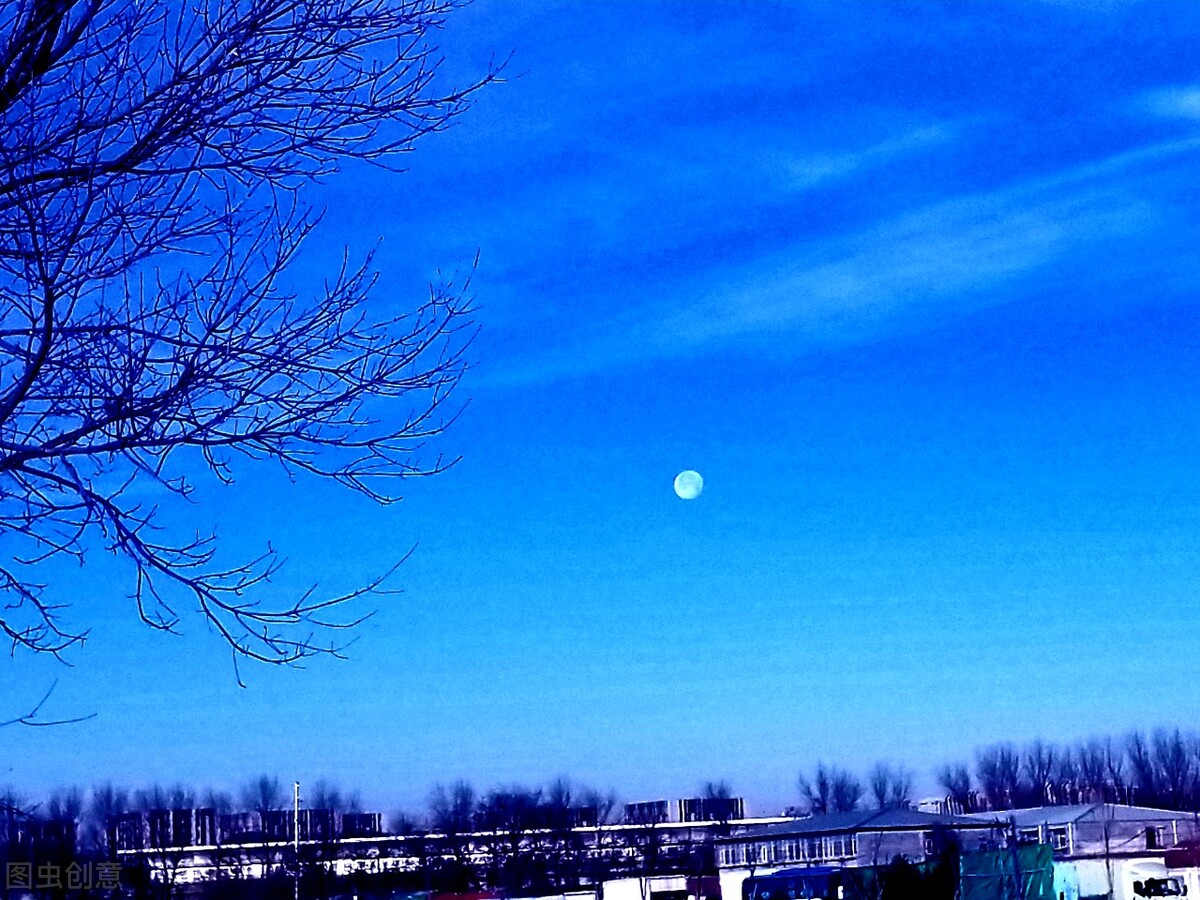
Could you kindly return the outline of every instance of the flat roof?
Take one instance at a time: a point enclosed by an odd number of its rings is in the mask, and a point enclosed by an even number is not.
[[[865,831],[894,830],[924,830],[938,827],[979,829],[996,827],[994,821],[972,817],[941,815],[909,809],[888,809],[884,810],[860,810],[826,814],[748,829],[739,834],[720,839],[724,841],[735,841],[762,837],[789,836]]]

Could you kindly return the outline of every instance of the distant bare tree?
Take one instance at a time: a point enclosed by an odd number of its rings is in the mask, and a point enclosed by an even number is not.
[[[706,781],[701,788],[701,796],[706,799],[730,799],[733,795],[732,788],[726,780],[722,779],[717,781]]]
[[[1125,756],[1121,749],[1115,746],[1111,737],[1104,740],[1104,755],[1106,778],[1114,802],[1131,802],[1130,786],[1125,767]]]
[[[490,881],[492,885],[514,893],[523,892],[532,887],[530,865],[530,854],[524,852],[533,830],[543,827],[543,795],[541,790],[512,785],[491,790],[479,803],[478,811],[480,828],[488,834],[488,845],[491,864]]]
[[[432,36],[455,5],[453,0],[15,0],[0,7],[0,526],[10,547],[0,561],[0,630],[16,648],[57,655],[84,641],[87,623],[69,622],[39,563],[58,556],[78,559],[99,545],[129,564],[129,592],[144,623],[171,632],[193,608],[239,657],[281,664],[339,649],[335,631],[359,621],[362,613],[338,614],[343,604],[379,588],[379,580],[340,596],[302,595],[271,603],[256,590],[279,566],[270,546],[257,559],[223,560],[214,536],[197,535],[189,500],[197,477],[228,484],[239,461],[271,460],[292,472],[328,479],[384,503],[398,499],[401,479],[441,471],[447,463],[418,451],[454,417],[446,401],[463,372],[469,302],[463,285],[438,284],[409,309],[382,316],[367,307],[372,263],[346,260],[324,283],[300,295],[288,285],[290,267],[319,219],[301,199],[307,186],[353,159],[392,169],[420,137],[448,126],[495,70],[462,87],[440,87]]]
[[[444,834],[453,834],[468,833],[475,830],[477,818],[477,801],[475,789],[466,781],[460,780],[448,787],[439,784],[434,789],[429,801],[430,823],[435,830]]]
[[[595,853],[585,856],[585,864],[590,867],[591,880],[597,887],[598,897],[602,892],[602,884],[616,863],[611,858],[615,842],[614,832],[603,827],[612,824],[617,817],[618,801],[617,794],[613,790],[604,791],[594,788],[584,788],[581,793],[581,804],[594,810],[597,829],[594,836]]]
[[[815,815],[833,812],[846,812],[856,809],[863,793],[862,783],[850,773],[836,767],[826,767],[825,763],[820,763],[811,782],[802,774],[798,780],[802,799],[809,811]]]
[[[241,802],[247,810],[258,814],[261,829],[265,830],[268,814],[283,808],[286,800],[285,793],[278,778],[263,774],[243,787],[241,794]]]
[[[314,784],[309,794],[307,802],[308,807],[314,809],[327,809],[336,813],[351,812],[356,811],[360,806],[360,802],[356,793],[346,794],[334,783],[326,779],[319,779]]]
[[[957,812],[966,812],[972,810],[972,782],[968,767],[962,763],[953,765],[944,765],[938,772],[938,783],[947,791],[950,802],[957,807]]]
[[[872,770],[869,781],[872,797],[877,808],[882,809],[908,808],[912,801],[912,775],[902,768],[893,770],[887,763],[879,762]]]
[[[91,848],[106,860],[116,861],[116,848],[109,839],[109,824],[115,817],[128,811],[130,804],[127,792],[110,783],[94,787],[90,793],[86,816],[86,839]]]
[[[993,809],[1010,809],[1019,801],[1022,792],[1020,755],[1011,744],[1000,744],[980,750],[977,754],[976,773],[981,787]]]
[[[1077,762],[1078,776],[1081,792],[1081,798],[1086,802],[1102,802],[1109,799],[1108,785],[1109,786],[1105,749],[1103,743],[1095,738],[1078,744],[1075,753],[1075,758]]]
[[[24,862],[31,862],[31,858],[28,854],[27,848],[22,846],[22,826],[30,817],[29,810],[33,808],[27,797],[10,786],[5,786],[0,792],[0,861],[4,862],[7,876],[7,865],[11,863]]]
[[[1136,792],[1137,802],[1155,806],[1159,801],[1160,787],[1150,742],[1141,732],[1133,731],[1126,738],[1126,753],[1130,766],[1130,785]]]
[[[573,783],[568,777],[560,776],[552,781],[542,793],[540,823],[540,829],[533,839],[535,854],[544,861],[546,885],[558,890],[577,887],[581,881],[586,855],[586,841],[579,827],[589,826],[596,821],[598,810],[588,803],[589,792]]]
[[[1191,802],[1194,784],[1198,773],[1193,766],[1191,739],[1177,728],[1173,730],[1157,729],[1152,738],[1152,751],[1160,800],[1171,809],[1186,809]]]
[[[134,804],[139,811],[146,812],[153,810],[170,809],[170,797],[169,790],[158,782],[149,787],[137,790],[134,795]]]
[[[53,791],[45,806],[44,814],[49,821],[68,822],[77,827],[83,818],[85,804],[83,792],[77,787]]]
[[[1048,802],[1055,804],[1070,804],[1080,802],[1082,793],[1079,761],[1076,751],[1068,746],[1063,746],[1057,753],[1053,768]]]
[[[799,777],[798,782],[802,802],[810,813],[814,815],[821,815],[832,811],[832,788],[831,777],[823,762],[817,768],[814,778],[810,781],[803,773]]]
[[[594,788],[584,788],[581,793],[581,802],[583,806],[595,809],[597,825],[601,826],[613,823],[618,806],[617,794],[613,790],[604,791]]]
[[[465,882],[472,879],[474,870],[472,833],[476,830],[478,823],[478,800],[474,788],[464,780],[459,780],[448,787],[440,784],[435,787],[429,800],[430,825],[439,836],[437,847],[433,848],[434,855],[440,859],[441,850],[450,855],[456,868],[455,877],[456,886],[465,889]]]
[[[1024,786],[1028,788],[1029,796],[1018,798],[1037,805],[1051,803],[1052,779],[1057,758],[1056,748],[1038,738],[1026,747],[1022,762],[1024,773]]]
[[[411,836],[419,834],[424,830],[423,823],[413,814],[405,810],[398,810],[392,815],[390,823],[391,833],[400,836]]]
[[[232,795],[225,791],[208,787],[203,793],[200,801],[203,807],[211,809],[218,815],[226,815],[234,812],[234,801]]]

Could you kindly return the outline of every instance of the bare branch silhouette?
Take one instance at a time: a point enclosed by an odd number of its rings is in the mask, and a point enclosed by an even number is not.
[[[496,66],[465,87],[442,87],[433,35],[456,4],[437,0],[209,0],[181,5],[159,0],[17,0],[0,11],[0,537],[0,630],[14,648],[59,656],[88,637],[47,583],[38,564],[103,547],[130,564],[130,597],[144,623],[169,632],[195,611],[243,658],[282,664],[341,649],[338,635],[365,615],[341,612],[353,601],[381,591],[387,574],[347,594],[267,599],[266,585],[281,563],[272,547],[254,559],[224,562],[215,535],[195,532],[187,505],[197,477],[230,483],[240,462],[272,460],[289,472],[332,480],[384,504],[398,499],[401,480],[440,472],[453,462],[423,450],[457,415],[451,399],[471,336],[469,285],[447,278],[405,311],[381,317],[366,304],[375,279],[369,255],[355,263],[348,253],[322,286],[301,291],[289,284],[289,269],[320,219],[303,201],[304,188],[353,159],[393,171],[415,141],[454,122],[477,89],[497,78]]]

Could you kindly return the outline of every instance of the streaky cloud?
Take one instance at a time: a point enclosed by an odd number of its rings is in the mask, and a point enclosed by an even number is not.
[[[1161,226],[1168,212],[1144,182],[1162,177],[1161,166],[1200,150],[1200,139],[1155,143],[992,191],[959,196],[862,228],[851,235],[798,245],[745,264],[700,273],[683,284],[655,286],[660,298],[606,320],[565,352],[554,352],[487,379],[494,384],[524,384],[557,380],[651,360],[720,352],[741,341],[768,339],[801,353],[822,346],[874,339],[893,326],[1005,304],[1018,295],[1007,289],[1020,278],[1049,273],[1055,263],[1073,254],[1145,237]]]
[[[1143,112],[1157,118],[1200,120],[1200,85],[1186,85],[1161,88],[1146,92],[1139,96],[1135,105]]]

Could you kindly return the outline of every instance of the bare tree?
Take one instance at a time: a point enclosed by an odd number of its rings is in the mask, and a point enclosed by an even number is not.
[[[802,801],[808,812],[814,815],[822,815],[832,811],[832,785],[830,772],[826,768],[824,763],[819,763],[812,782],[803,774],[799,775],[798,783]]]
[[[1160,790],[1160,800],[1168,807],[1174,809],[1186,809],[1191,801],[1194,783],[1198,774],[1194,768],[1191,749],[1192,740],[1177,728],[1172,731],[1157,729],[1152,738],[1153,761]]]
[[[731,785],[724,779],[716,781],[706,781],[701,788],[701,796],[705,799],[730,799],[733,795]]]
[[[1078,745],[1075,751],[1081,797],[1085,802],[1102,802],[1109,799],[1107,770],[1105,748],[1102,742],[1096,739],[1091,739]]]
[[[1052,772],[1048,798],[1048,802],[1056,804],[1068,804],[1081,802],[1081,773],[1080,762],[1076,751],[1069,746],[1064,746],[1057,753]]]
[[[449,787],[440,784],[435,787],[429,801],[430,823],[435,830],[445,835],[469,833],[475,829],[477,818],[477,800],[474,788],[467,781],[459,780]]]
[[[1130,785],[1136,792],[1136,796],[1139,803],[1154,805],[1159,801],[1160,785],[1149,740],[1141,732],[1133,731],[1126,738],[1126,753],[1130,766]]]
[[[393,814],[390,824],[391,833],[398,836],[408,837],[420,834],[424,829],[422,824],[418,818],[406,810],[398,810]]]
[[[836,767],[826,767],[825,763],[820,763],[811,783],[803,774],[799,779],[799,785],[802,798],[810,813],[816,815],[834,812],[846,812],[856,809],[863,793],[862,784],[854,775]]]
[[[110,837],[110,824],[115,817],[129,811],[129,798],[126,791],[115,787],[110,783],[92,788],[87,809],[85,830],[88,844],[103,858],[115,862],[117,849]]]
[[[1021,765],[1020,756],[1015,748],[1009,744],[1000,744],[980,750],[977,754],[976,773],[981,787],[993,809],[1010,809],[1020,800],[1022,793]]]
[[[957,807],[956,812],[972,812],[973,804],[973,796],[971,776],[967,765],[961,764],[945,765],[938,772],[938,782],[948,793],[948,799],[950,803]]]
[[[912,801],[912,775],[902,768],[893,770],[887,763],[879,762],[872,770],[869,781],[872,797],[878,809],[889,809],[908,808]]]
[[[466,780],[460,780],[448,787],[440,784],[435,787],[429,799],[430,826],[440,835],[437,847],[432,848],[433,855],[440,861],[448,854],[453,865],[452,877],[458,888],[466,890],[466,884],[475,879],[473,855],[474,845],[472,834],[476,829],[478,821],[478,802],[475,790]]]
[[[308,806],[313,809],[326,809],[335,813],[352,812],[357,810],[361,804],[358,795],[354,793],[346,794],[334,783],[326,779],[320,779],[314,783],[308,798]]]
[[[581,806],[594,811],[594,820],[595,826],[593,852],[585,857],[585,865],[589,868],[592,882],[597,885],[597,896],[602,894],[602,883],[621,862],[614,852],[615,832],[604,827],[614,823],[618,808],[618,798],[614,790],[603,791],[596,788],[584,788],[581,793]]]
[[[1114,745],[1111,737],[1104,740],[1104,762],[1108,787],[1112,794],[1112,801],[1117,802],[1131,802],[1129,781],[1125,769],[1125,755],[1120,749]]]
[[[542,791],[517,785],[492,789],[478,804],[479,826],[488,836],[491,866],[490,879],[493,887],[502,887],[515,893],[528,887],[531,876],[530,867],[530,854],[524,851],[528,848],[532,832],[542,826],[543,806]]]
[[[251,812],[257,813],[259,821],[259,829],[265,834],[270,813],[282,809],[285,801],[285,794],[278,778],[263,774],[242,788],[241,800],[244,807]]]
[[[201,801],[203,807],[210,809],[217,815],[228,815],[234,811],[234,801],[232,795],[225,791],[213,788],[207,788],[203,793]]]
[[[440,284],[406,311],[380,317],[365,306],[374,279],[369,259],[344,261],[320,289],[298,293],[288,284],[289,268],[319,218],[303,202],[304,188],[353,159],[392,169],[419,138],[448,126],[495,70],[460,88],[441,86],[432,35],[455,4],[452,0],[75,0],[14,0],[0,8],[0,529],[9,541],[0,565],[0,630],[17,648],[58,655],[86,639],[86,623],[70,621],[37,564],[54,557],[82,559],[100,544],[129,566],[129,592],[144,623],[171,632],[193,608],[240,657],[282,664],[339,647],[332,630],[358,622],[362,613],[340,614],[341,605],[379,588],[378,580],[341,596],[301,595],[270,605],[255,590],[279,565],[269,546],[257,559],[225,560],[212,535],[197,534],[186,506],[197,478],[230,483],[238,462],[272,460],[290,472],[324,477],[384,503],[396,500],[401,479],[441,471],[447,462],[419,451],[454,416],[447,400],[463,372],[469,305],[464,285]]]
[[[1052,788],[1052,778],[1058,757],[1054,746],[1037,739],[1027,746],[1022,762],[1024,769],[1024,785],[1028,790],[1028,797],[1018,797],[1019,800],[1027,800],[1039,805],[1051,802]]]

